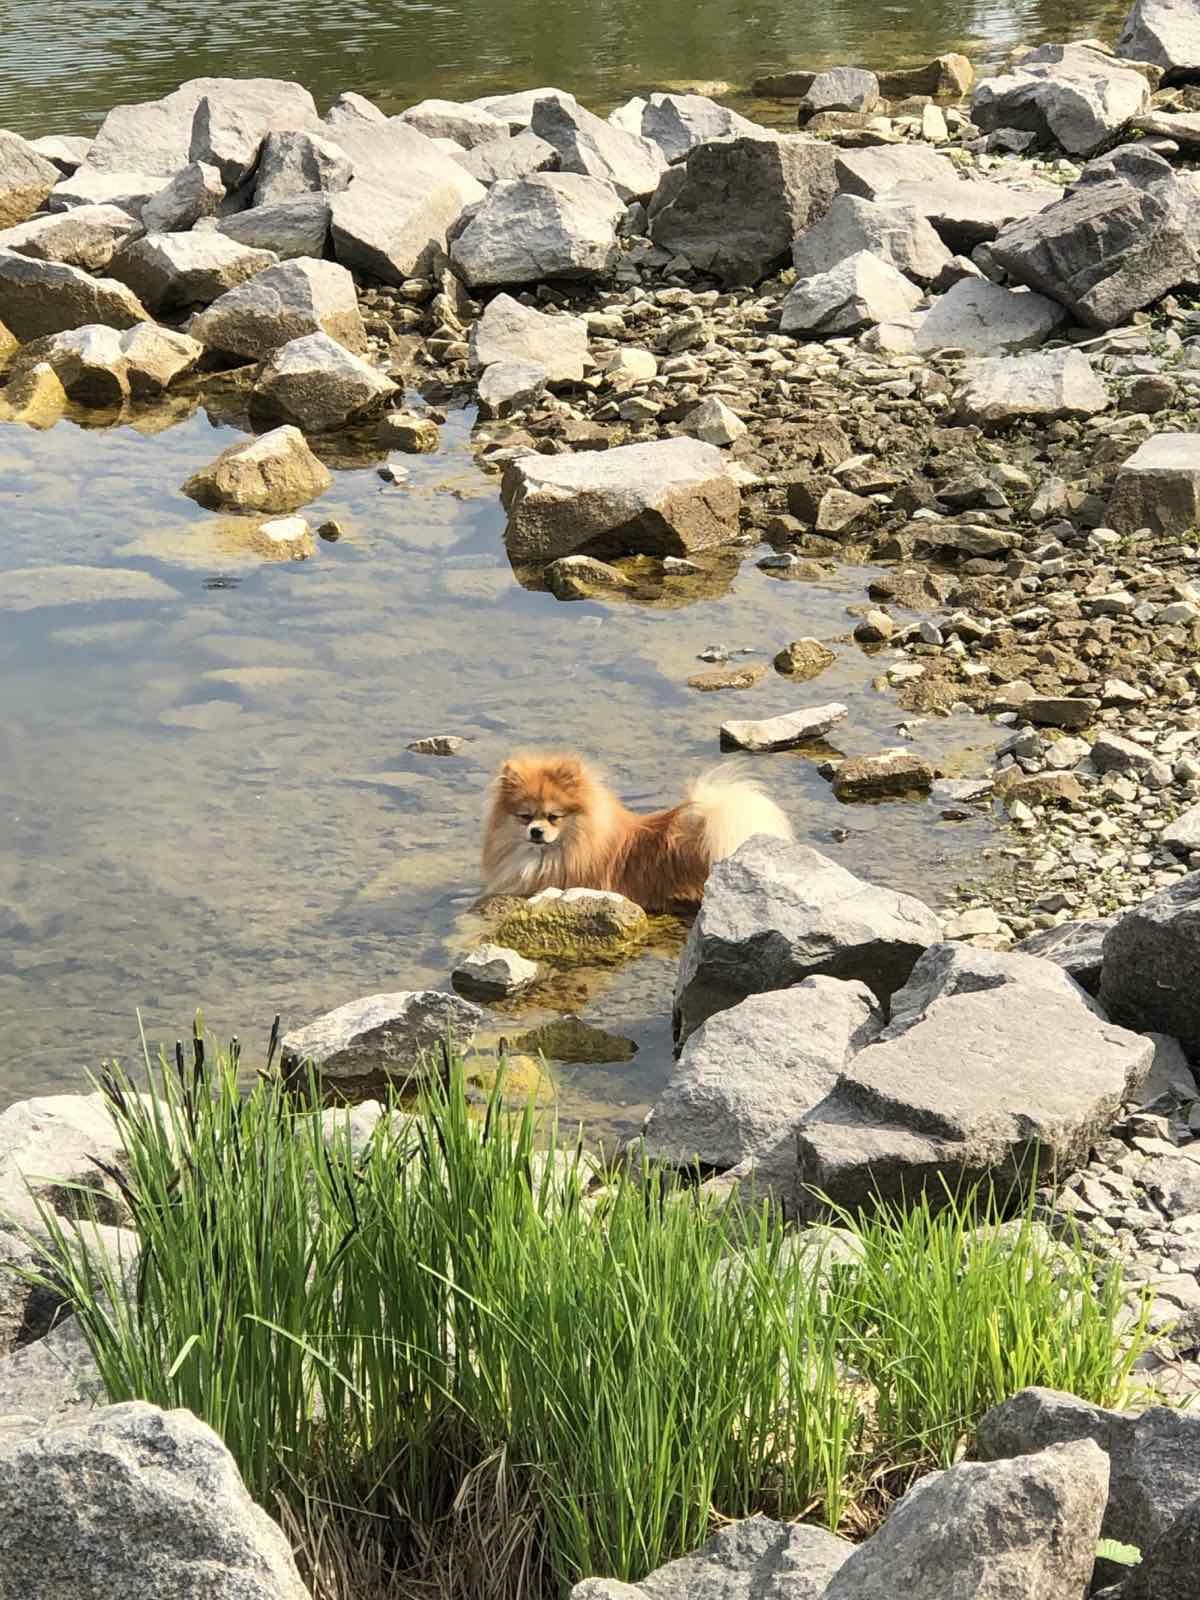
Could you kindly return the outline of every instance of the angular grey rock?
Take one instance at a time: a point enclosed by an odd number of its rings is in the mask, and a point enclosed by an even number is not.
[[[514,136],[479,145],[463,153],[460,164],[478,181],[488,187],[500,180],[516,181],[538,172],[556,170],[559,166],[559,154],[557,150],[530,130],[526,129]]]
[[[333,484],[330,473],[308,447],[302,434],[292,425],[284,425],[253,439],[231,446],[207,466],[198,470],[183,484],[183,492],[207,508],[240,511],[290,512],[320,495]]]
[[[783,333],[817,336],[853,333],[865,327],[904,319],[921,301],[921,291],[896,268],[865,250],[843,259],[832,268],[815,276],[797,280],[781,306],[780,329]]]
[[[1092,1144],[1112,1127],[1122,1103],[1136,1094],[1153,1060],[1153,1043],[1089,1013],[1079,998],[1016,979],[1010,984],[945,995],[897,1036],[871,1046],[855,1057],[831,1094],[800,1124],[798,1140],[803,1213],[823,1216],[827,1203],[858,1211],[881,1203],[911,1203],[924,1194],[935,1206],[983,1181],[993,1187],[1001,1204],[1053,1170],[1060,1178],[1087,1160]],[[1047,1072],[1047,1040],[1053,1040],[1054,1071]]]
[[[710,98],[699,94],[654,93],[641,102],[634,131],[658,146],[669,163],[677,162],[698,145],[736,137],[763,137],[767,130]]]
[[[482,1020],[479,1009],[457,995],[434,990],[371,995],[342,1006],[282,1038],[284,1072],[295,1072],[311,1061],[326,1085],[346,1099],[372,1098],[370,1091],[391,1085],[400,1088],[418,1078],[441,1070],[440,1049],[449,1037],[464,1049],[469,1044]]]
[[[348,90],[339,95],[331,105],[324,120],[328,127],[345,128],[360,127],[364,123],[379,125],[388,123],[390,119],[376,104],[362,95]]]
[[[123,1215],[115,1185],[103,1175],[96,1161],[118,1165],[123,1146],[101,1094],[53,1095],[19,1101],[0,1113],[0,1226],[16,1225],[40,1233],[36,1199],[66,1216],[79,1214],[82,1198],[74,1191],[83,1188],[93,1191],[95,1212],[102,1223],[117,1223]]]
[[[994,356],[1038,347],[1063,326],[1068,319],[1061,304],[1030,291],[1012,291],[982,279],[962,279],[934,301],[917,326],[914,347],[919,352],[954,349],[980,356]]]
[[[258,406],[296,423],[308,433],[336,428],[369,411],[381,408],[387,399],[397,392],[397,384],[321,331],[289,342],[275,351],[256,381],[252,396]]]
[[[1000,1462],[964,1462],[920,1479],[893,1508],[882,1528],[847,1557],[827,1587],[823,1600],[895,1600],[896,1594],[910,1594],[928,1600],[1013,1600],[1017,1596],[1047,1600],[1075,1600],[1088,1592],[1110,1472],[1103,1451],[1088,1439]]]
[[[61,175],[57,166],[17,133],[0,128],[0,229],[10,228],[26,221],[41,209],[60,180]]]
[[[484,198],[486,192],[456,160],[446,157],[444,167],[437,169],[399,167],[387,186],[356,180],[349,189],[332,195],[330,203],[330,225],[335,256],[339,262],[388,284],[399,285],[411,277],[431,274],[446,254],[449,238],[467,207]]]
[[[1117,51],[1128,60],[1149,62],[1165,69],[1168,81],[1193,76],[1200,68],[1200,20],[1193,5],[1186,0],[1135,0],[1117,42]]]
[[[546,369],[537,362],[501,360],[488,366],[479,379],[476,392],[481,415],[488,418],[502,418],[531,403],[544,393],[548,380]]]
[[[1103,1021],[1108,1021],[1100,1006],[1064,969],[1051,960],[1015,951],[1004,952],[977,948],[957,942],[932,945],[918,960],[906,984],[892,996],[888,1024],[880,1033],[882,1041],[897,1038],[924,1020],[934,1008],[958,996],[1014,987],[1021,992],[1011,997],[1017,1002],[1029,990],[1043,991],[1060,999],[1072,1000]]]
[[[699,1549],[652,1572],[636,1586],[595,1578],[584,1580],[570,1591],[569,1600],[683,1600],[820,1600],[829,1581],[854,1548],[850,1542],[813,1525],[778,1522],[758,1515],[724,1526]]]
[[[713,1014],[738,1004],[745,996],[790,987],[812,975],[863,981],[883,1003],[905,983],[922,951],[941,938],[941,925],[933,912],[914,898],[871,885],[809,847],[757,837],[712,868],[698,915],[681,958],[674,999],[674,1035],[680,1045]]]
[[[985,179],[956,177],[949,181],[900,182],[887,192],[888,199],[913,205],[923,215],[951,250],[968,255],[979,245],[996,238],[1000,232],[1015,222],[1037,216],[1061,199],[1062,191],[1056,185],[1044,184],[1019,188]]]
[[[1101,328],[1119,326],[1134,312],[1200,275],[1200,190],[1191,174],[1139,186],[1120,179],[1079,184],[1034,217],[1008,225],[989,246],[990,259],[1012,279],[1056,299],[1080,321]]]
[[[694,147],[679,166],[666,173],[650,208],[652,240],[662,248],[686,258],[695,267],[730,283],[757,283],[785,261],[793,241],[824,214],[837,190],[834,149],[825,142],[800,136],[741,138]]]
[[[95,322],[123,329],[150,318],[146,308],[127,286],[108,277],[95,278],[80,269],[63,263],[43,261],[10,251],[0,250],[0,321],[21,343]]]
[[[838,151],[836,155],[836,178],[839,191],[870,200],[878,200],[902,183],[949,183],[958,181],[957,169],[952,161],[920,144],[896,146],[879,146],[860,150]]]
[[[466,103],[485,111],[506,123],[514,136],[531,126],[534,108],[540,101],[550,98],[570,106],[579,104],[569,92],[550,86],[530,90],[480,97]]]
[[[61,174],[69,176],[85,161],[93,140],[88,136],[51,135],[37,138],[29,141],[32,148],[55,165]]]
[[[778,751],[800,747],[820,740],[848,715],[848,706],[835,702],[822,706],[807,708],[765,719],[727,721],[721,725],[720,736],[722,747],[762,752]]]
[[[296,83],[273,79],[201,78],[188,81],[160,100],[116,107],[107,114],[89,151],[85,167],[101,173],[141,173],[169,180],[192,159],[218,167],[228,188],[234,186],[245,176],[257,155],[257,141],[248,162],[243,156],[232,166],[208,135],[206,119],[195,116],[203,101],[207,101],[213,118],[234,117],[257,130],[258,141],[269,128],[313,125],[317,120],[315,105],[309,93]]]
[[[473,104],[440,99],[426,99],[402,112],[398,119],[432,139],[443,138],[452,140],[467,150],[500,140],[507,141],[511,136],[508,122]]]
[[[1099,50],[1080,44],[1045,45],[1027,53],[1007,74],[978,82],[971,100],[971,120],[985,132],[1007,127],[1034,134],[1041,143],[1059,146],[1069,154],[1089,156],[1111,141],[1128,122],[1150,109],[1150,86],[1142,73]]]
[[[1186,809],[1167,826],[1160,835],[1160,843],[1175,853],[1186,857],[1195,851],[1200,851],[1200,803]]]
[[[1148,1545],[1144,1533],[1139,1541],[1143,1559],[1129,1575],[1119,1592],[1120,1600],[1191,1600],[1195,1592],[1197,1567],[1200,1562],[1200,1497],[1182,1511],[1169,1528]]]
[[[863,69],[842,66],[817,73],[799,103],[798,110],[802,121],[821,111],[834,111],[868,113],[875,111],[880,101],[879,81],[874,73]]]
[[[530,125],[532,132],[558,150],[561,170],[589,176],[610,183],[623,200],[643,199],[652,194],[668,162],[657,144],[627,133],[576,104],[569,104],[558,98],[548,97],[534,103]]]
[[[328,137],[301,130],[268,133],[263,142],[255,178],[254,207],[270,206],[308,195],[337,193],[347,189],[355,173],[352,164],[338,144]]]
[[[186,1411],[165,1412],[136,1400],[107,1408],[37,1435],[0,1441],[0,1563],[9,1592],[45,1600],[106,1600],[139,1589],[189,1600],[309,1600],[282,1531],[250,1498],[227,1449],[209,1427]]]
[[[117,206],[139,220],[144,206],[161,191],[164,182],[161,175],[98,172],[83,165],[75,173],[58,184],[46,203],[49,211],[68,211],[85,206],[106,205]]]
[[[227,194],[218,169],[200,162],[191,162],[177,173],[170,182],[146,203],[141,212],[141,222],[147,233],[172,233],[192,228],[201,218],[216,215]]]
[[[679,1166],[723,1171],[767,1152],[792,1136],[797,1122],[829,1093],[851,1056],[878,1033],[883,1021],[865,984],[812,976],[791,988],[750,995],[732,1008],[715,1013],[688,1038],[666,1084],[645,1122],[643,1136],[647,1157]]]
[[[244,94],[211,89],[197,103],[193,120],[189,150],[191,158],[217,167],[228,190],[240,189],[249,180],[260,159],[264,140],[271,135],[279,136],[288,130],[319,128],[319,124],[311,97],[296,85],[285,85],[283,94],[275,87]]]
[[[610,184],[577,174],[545,172],[517,181],[498,180],[450,246],[451,263],[470,288],[603,276],[615,265],[619,252],[617,226],[624,215],[624,204]]]
[[[492,943],[484,943],[466,954],[456,965],[452,973],[452,984],[462,993],[484,999],[507,998],[528,988],[539,974],[538,964],[523,957],[517,951]]]
[[[616,554],[682,555],[727,544],[737,533],[741,493],[718,449],[695,440],[680,437],[607,450],[547,457],[532,453],[509,464],[502,481],[502,499],[509,516],[505,541],[513,564],[543,566],[561,556],[580,552],[604,557]]]
[[[358,354],[368,347],[352,275],[337,263],[300,257],[271,267],[227,292],[191,320],[188,330],[210,348],[252,359],[265,359],[294,338],[321,331]]]
[[[480,372],[497,362],[541,365],[549,382],[577,382],[582,379],[588,352],[588,329],[584,319],[564,314],[550,315],[525,306],[507,294],[500,294],[490,301],[478,321],[472,326],[469,339],[469,366],[473,372]]]
[[[272,252],[251,249],[211,229],[167,234],[149,234],[126,245],[112,257],[109,274],[126,284],[155,313],[178,311],[194,306],[207,306],[238,285],[258,276],[277,261]]]
[[[1109,918],[1065,922],[1029,935],[1014,947],[1016,953],[1038,956],[1058,965],[1089,994],[1095,995],[1099,990],[1102,961],[1103,940],[1116,919]]]
[[[1152,751],[1137,742],[1106,730],[1099,733],[1093,742],[1089,759],[1097,771],[1103,774],[1108,772],[1135,773],[1143,780],[1158,788],[1168,787],[1172,780],[1172,770],[1170,764],[1155,756]]]
[[[143,233],[141,222],[116,206],[97,205],[77,208],[65,213],[47,213],[0,233],[0,250],[12,250],[39,260],[57,262],[82,269],[93,274],[103,274],[118,247]]]
[[[1110,1485],[1102,1529],[1103,1536],[1143,1548],[1162,1536],[1200,1495],[1200,1416],[1159,1405],[1138,1412],[1116,1411],[1093,1405],[1075,1396],[1035,1386],[1022,1391],[992,1408],[979,1422],[976,1450],[983,1460],[1005,1459],[1077,1440],[1092,1439],[1110,1458]]]
[[[0,1456],[8,1440],[8,1426],[18,1427],[14,1419],[20,1418],[19,1432],[28,1433],[88,1417],[105,1398],[105,1387],[98,1368],[76,1318],[67,1316],[42,1337],[25,1344],[0,1361]],[[3,1533],[0,1533],[0,1571],[8,1575]],[[136,1249],[129,1251],[129,1263],[136,1259]],[[28,1592],[44,1594],[37,1586]]]
[[[680,430],[687,435],[712,445],[724,448],[730,447],[748,434],[747,426],[732,409],[716,396],[709,396],[683,417],[679,424]]]
[[[151,323],[141,323],[124,332],[102,325],[90,325],[37,340],[23,347],[13,370],[14,377],[40,362],[50,366],[66,394],[76,403],[101,407],[120,406],[131,397],[144,398],[163,393],[175,379],[193,370],[203,354],[203,345],[187,336]]]
[[[851,194],[838,194],[823,217],[804,232],[792,245],[792,263],[799,279],[826,272],[850,256],[865,250],[920,284],[928,285],[937,282],[952,264],[951,254],[924,216],[911,203],[874,202]]]
[[[1194,979],[1200,954],[1200,873],[1191,873],[1123,914],[1105,936],[1100,1000],[1115,1020],[1144,1030],[1167,1034],[1177,1038],[1190,1059],[1200,1059],[1200,988]]]
[[[1059,350],[1039,353],[987,359],[971,364],[952,398],[958,420],[985,428],[999,428],[1024,419],[1044,421],[1091,417],[1109,408],[1113,401],[1085,353],[1077,350]]]
[[[1145,526],[1160,534],[1185,535],[1200,525],[1200,436],[1179,432],[1155,434],[1145,440],[1119,469],[1107,512],[1112,528],[1127,534]]]
[[[260,206],[222,218],[216,226],[221,233],[248,247],[271,251],[282,260],[292,260],[302,257],[323,258],[329,241],[330,205],[324,195],[305,195],[267,206]]]

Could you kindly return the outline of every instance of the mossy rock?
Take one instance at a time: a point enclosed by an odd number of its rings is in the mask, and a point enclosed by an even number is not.
[[[537,1054],[558,1062],[571,1063],[604,1063],[629,1061],[637,1053],[638,1047],[634,1041],[611,1033],[587,1023],[575,1015],[567,1015],[531,1029],[514,1040],[513,1047],[517,1051]]]
[[[653,924],[643,909],[620,895],[591,890],[573,889],[565,891],[550,889],[525,901],[506,901],[495,931],[496,941],[515,950],[529,959],[565,962],[607,962],[620,959],[641,946],[649,936]]]
[[[538,1106],[551,1104],[557,1099],[557,1085],[540,1060],[532,1054],[516,1053],[504,1057],[503,1068],[499,1062],[471,1065],[469,1084],[489,1098],[492,1093],[503,1070],[503,1103],[508,1106],[523,1107],[531,1102]]]

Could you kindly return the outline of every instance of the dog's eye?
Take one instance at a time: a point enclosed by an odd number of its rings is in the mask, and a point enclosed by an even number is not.
[[[524,812],[518,814],[518,818],[523,822],[528,823],[534,821],[534,813]]]
[[[548,812],[545,819],[551,824],[557,824],[561,819],[562,814],[556,813]]]

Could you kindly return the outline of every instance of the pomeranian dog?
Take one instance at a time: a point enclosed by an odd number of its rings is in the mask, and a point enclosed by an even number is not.
[[[712,864],[732,854],[748,838],[759,833],[790,840],[792,831],[782,811],[755,785],[719,768],[692,783],[685,801],[671,808],[646,814],[631,813],[586,762],[575,754],[526,753],[513,756],[502,765],[491,786],[485,825],[482,861],[485,895],[530,896],[546,888],[587,888],[618,892],[651,912],[698,905]]]

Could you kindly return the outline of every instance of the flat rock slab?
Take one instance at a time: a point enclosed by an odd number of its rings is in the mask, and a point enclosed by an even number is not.
[[[806,708],[767,719],[751,720],[730,720],[720,726],[721,747],[761,752],[788,750],[818,741],[848,716],[848,707],[840,703],[832,703],[818,707]]]
[[[919,353],[953,348],[977,356],[995,356],[1038,347],[1067,323],[1066,313],[1058,303],[1036,293],[1012,291],[983,279],[962,279],[934,301],[917,325],[914,347]]]
[[[888,751],[875,755],[849,758],[838,767],[833,780],[833,792],[840,801],[869,800],[927,794],[933,782],[934,770],[928,762],[908,752]]]
[[[96,278],[76,267],[60,262],[39,260],[12,251],[0,249],[0,321],[21,343],[88,324],[104,324],[121,330],[151,319],[147,309],[126,285],[109,278]]]
[[[1200,68],[1200,22],[1193,7],[1184,0],[1134,0],[1117,43],[1117,51],[1128,60],[1149,62],[1164,69],[1169,79],[1192,77]]]
[[[912,205],[924,215],[950,250],[968,254],[978,245],[994,239],[1006,228],[1018,221],[1039,215],[1062,196],[1062,190],[1053,184],[1018,188],[981,178],[955,178],[901,182],[889,191],[889,198]]]
[[[1100,999],[1113,1017],[1133,1027],[1175,1036],[1191,1060],[1200,1059],[1200,987],[1196,976],[1200,968],[1200,873],[1191,873],[1125,913],[1115,923],[1104,938]]]
[[[1108,1488],[1109,1466],[1103,1451],[1089,1439],[1000,1462],[965,1462],[921,1478],[894,1507],[880,1530],[845,1559],[826,1588],[823,1600],[892,1600],[903,1594],[930,1600],[1009,1600],[1017,1596],[1050,1600],[1071,1600],[1086,1593],[1095,1563],[1095,1551]]]
[[[120,602],[160,603],[179,599],[178,592],[160,579],[139,570],[60,564],[7,571],[0,586],[0,610],[20,612],[52,607]]]
[[[349,1101],[373,1098],[382,1087],[403,1088],[441,1071],[440,1049],[449,1039],[465,1050],[482,1020],[479,1009],[457,995],[431,989],[373,995],[348,1003],[285,1035],[282,1041],[283,1069],[303,1092],[305,1065],[311,1061],[324,1088]]]
[[[863,983],[883,1002],[905,983],[921,953],[942,936],[938,917],[917,899],[869,884],[811,848],[757,836],[711,870],[700,909],[681,958],[674,999],[674,1036],[680,1046],[708,1017],[737,1004],[748,995],[788,988],[818,974]]]
[[[1110,395],[1085,354],[1077,349],[983,359],[971,366],[953,396],[956,415],[962,422],[997,429],[1028,419],[1047,422],[1070,419],[1086,419],[1108,409],[1112,403]]]
[[[689,1037],[666,1085],[647,1118],[643,1133],[647,1157],[680,1166],[723,1172],[791,1138],[798,1121],[830,1092],[850,1057],[876,1034],[884,1022],[866,985],[813,976],[792,988],[751,995],[734,1007],[715,1013]]]
[[[689,438],[677,438],[604,450],[547,457],[532,453],[510,464],[502,481],[502,499],[508,513],[506,543],[513,565],[543,565],[568,554],[680,556],[724,545],[737,535],[741,493],[718,448]]]
[[[1160,534],[1181,535],[1192,532],[1200,523],[1200,435],[1174,432],[1156,434],[1145,440],[1121,466],[1108,507],[1108,516],[1115,531],[1127,533],[1146,527]]]
[[[1090,994],[1098,992],[1103,958],[1103,940],[1116,919],[1111,917],[1102,919],[1071,921],[1029,935],[1014,947],[1015,952],[1038,956],[1056,964]]]
[[[567,315],[550,315],[525,306],[507,294],[500,294],[490,301],[482,316],[472,327],[469,342],[469,364],[473,372],[482,372],[495,363],[534,364],[542,368],[548,382],[577,382],[582,379],[588,352],[588,326],[583,319]]]

